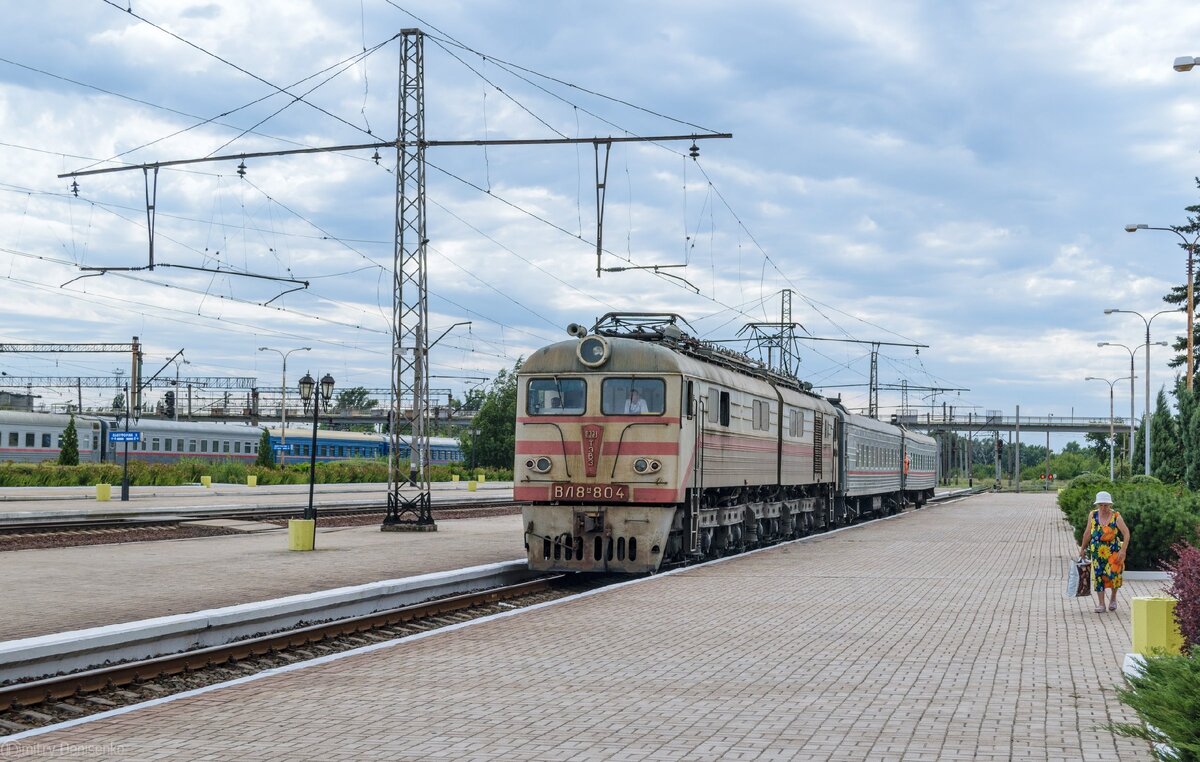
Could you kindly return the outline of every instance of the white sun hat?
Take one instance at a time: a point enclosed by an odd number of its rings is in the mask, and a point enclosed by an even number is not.
[[[1105,491],[1101,491],[1097,493],[1094,503],[1095,505],[1104,504],[1112,505],[1113,501],[1109,492]]]

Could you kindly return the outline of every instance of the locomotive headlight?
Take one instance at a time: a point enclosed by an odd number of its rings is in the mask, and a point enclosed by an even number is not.
[[[599,336],[590,336],[581,340],[576,347],[577,357],[584,365],[590,368],[596,368],[601,366],[609,359],[610,347],[607,341]]]
[[[551,470],[552,466],[552,461],[547,457],[543,456],[541,457],[528,459],[525,464],[527,468],[538,473],[544,474]]]
[[[645,473],[651,469],[651,461],[640,458],[634,461],[633,467],[636,472],[640,474]]]
[[[649,460],[649,468],[650,472],[658,472],[661,468],[661,463],[656,460]]]

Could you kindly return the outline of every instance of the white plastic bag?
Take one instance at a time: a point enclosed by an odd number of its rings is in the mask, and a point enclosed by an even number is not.
[[[1091,563],[1083,559],[1079,559],[1070,565],[1064,597],[1072,598],[1077,597],[1085,597],[1091,595]]]

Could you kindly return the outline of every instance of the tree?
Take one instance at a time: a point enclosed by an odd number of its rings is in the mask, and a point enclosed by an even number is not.
[[[336,409],[341,411],[356,410],[368,410],[377,406],[379,401],[369,398],[369,391],[365,387],[357,386],[338,392],[335,405]]]
[[[1093,456],[1098,460],[1107,462],[1109,451],[1109,439],[1107,434],[1098,432],[1089,432],[1085,434],[1085,440],[1088,444],[1088,449]]]
[[[1062,452],[1065,453],[1083,454],[1083,450],[1079,443],[1073,440],[1064,445]]]
[[[271,444],[269,429],[263,428],[259,443],[258,451],[256,459],[256,465],[266,467],[275,467],[275,462],[274,451]]]
[[[1183,481],[1189,488],[1194,489],[1196,484],[1200,482],[1200,437],[1191,436],[1192,423],[1198,408],[1195,392],[1186,388],[1186,382],[1182,379],[1177,379],[1175,393],[1178,412],[1177,424],[1179,428],[1179,439],[1183,455]]]
[[[1170,409],[1165,390],[1160,388],[1157,396],[1156,407],[1151,423],[1152,475],[1166,483],[1178,483],[1184,479],[1184,453],[1180,435],[1179,425]]]
[[[67,425],[62,434],[60,449],[58,460],[58,465],[79,465],[78,438],[74,415],[71,414]]]
[[[123,410],[125,406],[125,396],[124,392],[118,392],[113,399],[112,408],[116,411]]]
[[[479,466],[491,466],[501,468],[511,468],[514,464],[517,385],[517,375],[522,361],[518,360],[511,370],[501,370],[491,384],[477,413],[469,426],[479,433],[473,437],[468,430],[459,434],[465,462]]]

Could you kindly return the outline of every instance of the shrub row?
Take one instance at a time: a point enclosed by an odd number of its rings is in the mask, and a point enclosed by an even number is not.
[[[1151,477],[1114,482],[1094,474],[1084,474],[1074,479],[1058,496],[1058,504],[1072,527],[1077,541],[1081,541],[1096,493],[1102,490],[1112,493],[1115,508],[1122,516],[1132,535],[1132,539],[1126,561],[1127,568],[1134,570],[1156,570],[1175,559],[1174,545],[1181,542],[1197,544],[1200,524],[1200,495],[1194,494],[1179,485],[1166,485]]]
[[[234,461],[209,462],[196,459],[184,459],[174,463],[148,463],[140,461],[129,461],[130,484],[137,486],[173,486],[198,483],[201,476],[210,476],[215,483],[245,483],[247,475],[255,475],[259,485],[308,483],[309,468],[307,463],[291,464],[284,467],[266,467]],[[103,483],[116,484],[121,482],[123,468],[117,464],[86,463],[75,466],[64,466],[46,462],[34,464],[8,463],[0,466],[0,487],[61,486],[76,486]],[[316,479],[317,483],[350,483],[385,482],[389,479],[387,463],[379,460],[353,460],[316,464]],[[512,470],[489,468],[470,469],[457,464],[432,466],[429,470],[430,480],[436,482],[451,481],[454,474],[466,481],[481,471],[489,481],[508,481],[512,479]],[[400,475],[408,474],[408,463],[400,463]]]

